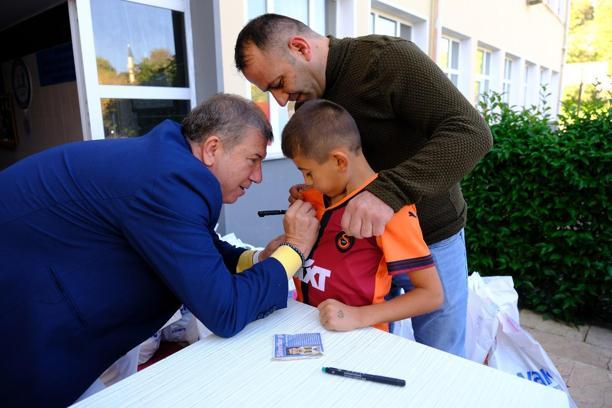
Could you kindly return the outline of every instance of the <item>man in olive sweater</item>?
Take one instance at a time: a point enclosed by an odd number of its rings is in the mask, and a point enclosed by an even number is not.
[[[391,216],[406,204],[416,203],[424,238],[430,249],[443,284],[445,300],[440,310],[412,319],[416,341],[460,356],[464,355],[467,296],[467,262],[463,230],[466,220],[466,205],[458,183],[492,147],[491,133],[483,119],[432,60],[412,43],[398,38],[373,35],[363,37],[339,39],[321,36],[299,21],[284,16],[265,14],[251,21],[241,30],[236,43],[235,56],[236,66],[248,80],[264,91],[270,91],[281,107],[292,101],[302,102],[314,98],[324,98],[340,104],[354,117],[361,134],[364,153],[369,163],[379,174],[378,178],[348,204],[341,225],[349,235],[361,238],[381,235]],[[402,276],[393,283],[407,291],[412,289],[408,276]]]

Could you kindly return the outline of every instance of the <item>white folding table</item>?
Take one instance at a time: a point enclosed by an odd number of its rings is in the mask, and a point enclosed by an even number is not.
[[[362,329],[350,332],[330,332],[320,325],[316,308],[290,300],[287,309],[277,311],[264,319],[251,323],[240,334],[228,339],[210,336],[180,351],[120,382],[78,403],[75,407],[280,407],[284,408],[313,407],[385,407],[484,407],[507,408],[548,407],[562,408],[569,406],[567,396],[562,392],[520,378],[372,328]],[[325,355],[316,359],[282,361],[272,360],[274,334],[321,332]],[[323,365],[361,372],[405,379],[406,387],[400,387],[341,377],[322,373]]]

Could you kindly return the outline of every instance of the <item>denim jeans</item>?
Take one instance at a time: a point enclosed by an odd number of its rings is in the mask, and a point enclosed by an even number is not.
[[[420,343],[463,357],[465,356],[465,335],[467,308],[467,260],[464,233],[463,229],[454,235],[444,240],[435,243],[429,246],[433,258],[440,277],[444,292],[444,302],[440,309],[430,313],[411,318],[415,340]],[[407,273],[394,277],[390,298],[401,294],[400,287],[406,293],[413,288]]]

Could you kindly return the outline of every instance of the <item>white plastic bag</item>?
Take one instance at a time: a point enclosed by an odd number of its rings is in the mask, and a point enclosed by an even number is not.
[[[517,305],[518,295],[515,290],[511,276],[482,277],[475,271],[468,279],[468,311],[466,331],[466,357],[472,360],[543,385],[558,389],[566,393],[571,407],[577,407],[571,397],[563,379],[543,348],[534,338],[519,325],[519,314]]]
[[[161,341],[161,329],[155,333],[150,337],[142,343],[140,345],[140,350],[138,358],[138,365],[142,364],[148,361],[155,353],[159,348]]]
[[[517,303],[518,295],[514,289],[512,278],[508,276],[488,277],[482,277],[476,271],[468,277],[468,310],[466,324],[466,340],[465,347],[467,359],[483,364],[490,350],[493,345],[498,326],[497,314],[501,311],[506,312],[518,322],[519,318]]]
[[[189,309],[183,305],[180,309],[181,318],[163,328],[162,333],[162,340],[173,342],[186,342],[191,344],[207,336],[212,333],[189,311]]]
[[[503,311],[498,316],[499,323],[494,345],[488,356],[488,365],[506,372],[511,373],[528,380],[558,389],[570,395],[562,377],[540,344],[511,317]]]

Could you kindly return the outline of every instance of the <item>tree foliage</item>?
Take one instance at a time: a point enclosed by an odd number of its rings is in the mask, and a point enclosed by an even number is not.
[[[612,40],[612,2],[608,0],[575,0],[571,2],[571,11],[569,25],[569,32],[567,62],[571,63],[582,62],[605,61],[612,61],[612,48],[610,44]],[[610,74],[612,70],[612,64],[610,64],[608,69]]]

